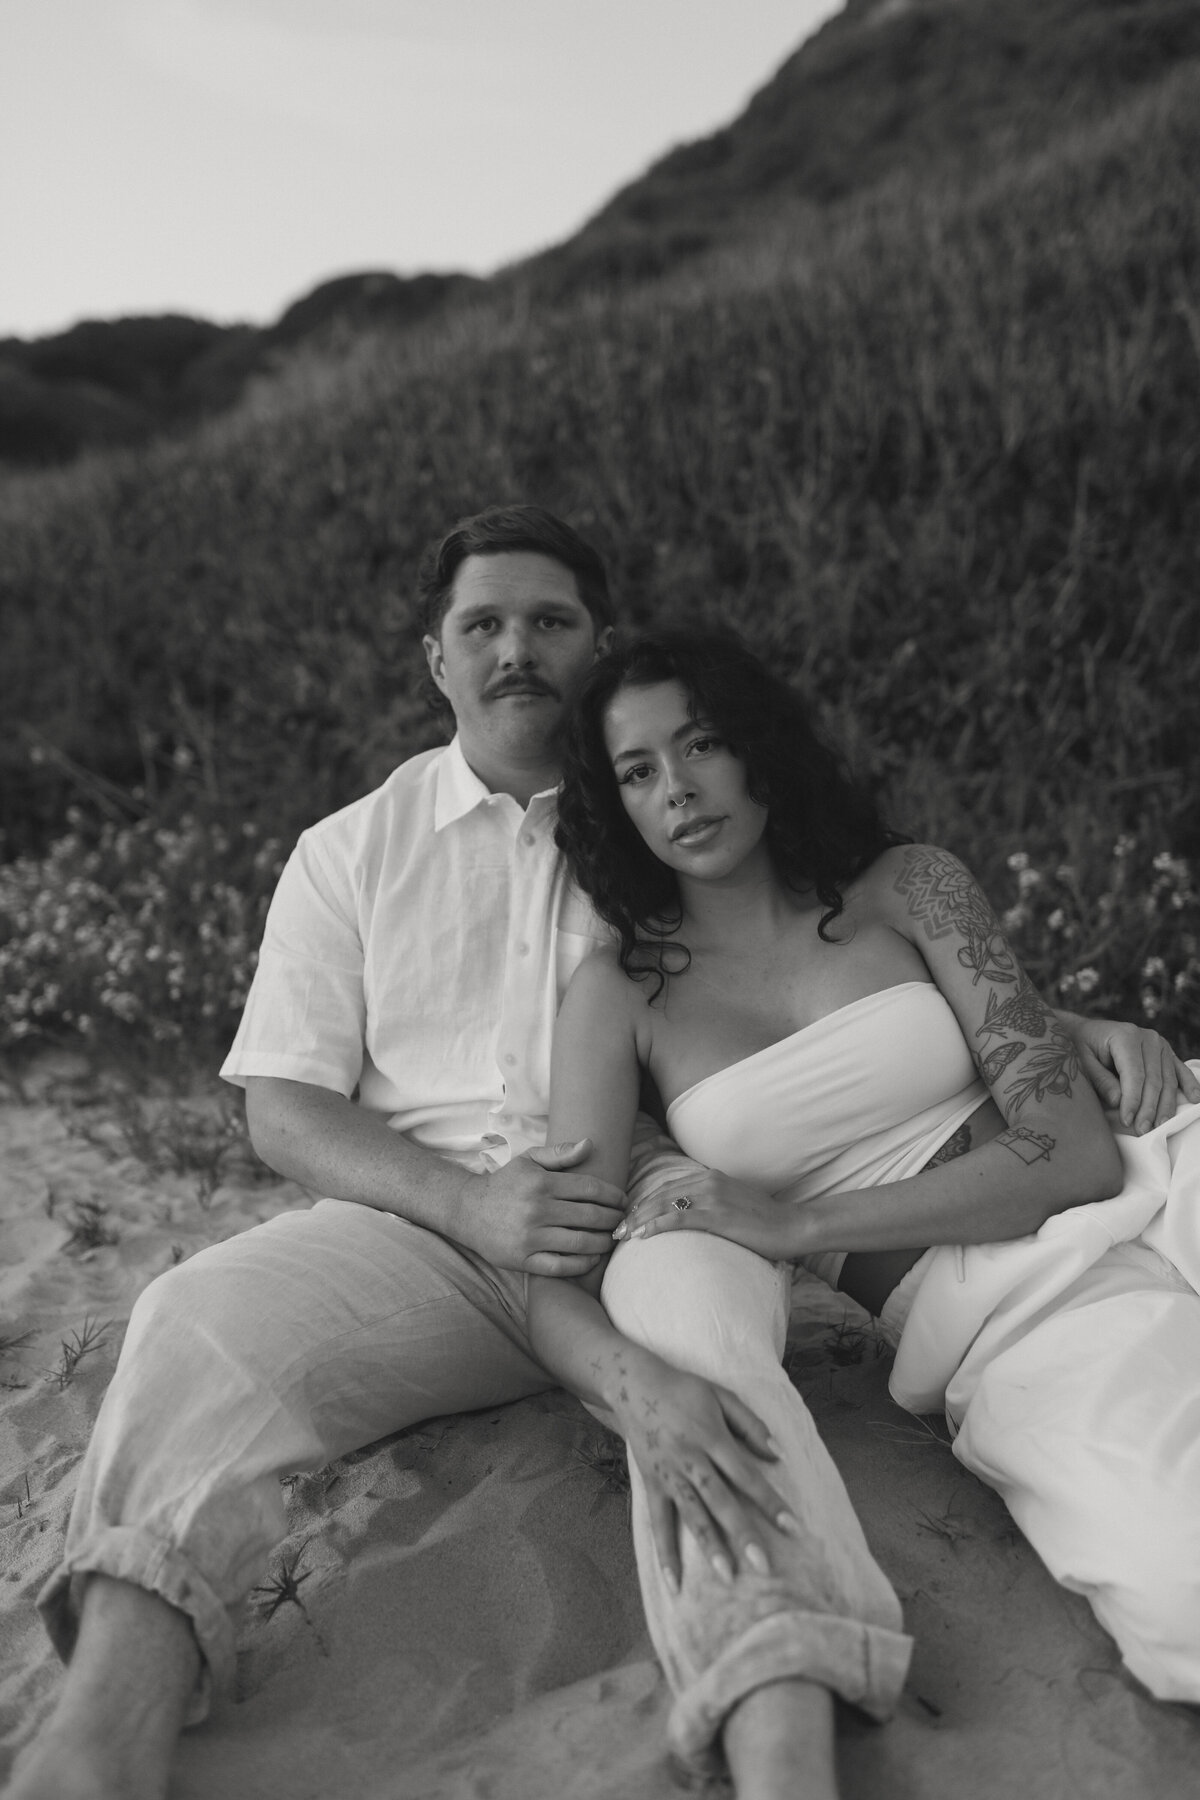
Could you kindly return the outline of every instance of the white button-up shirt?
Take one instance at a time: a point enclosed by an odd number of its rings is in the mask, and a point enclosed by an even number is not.
[[[504,1163],[545,1138],[553,1026],[563,992],[580,960],[609,936],[583,897],[571,887],[553,841],[557,798],[552,790],[535,796],[524,811],[510,795],[492,794],[469,768],[456,741],[403,763],[380,788],[303,833],[280,879],[268,916],[259,962],[238,1033],[220,1074],[240,1086],[251,1076],[282,1077],[352,1094],[415,1142],[479,1170]]]

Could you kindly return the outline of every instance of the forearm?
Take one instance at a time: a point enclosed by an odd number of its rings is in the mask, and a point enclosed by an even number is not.
[[[629,1404],[629,1385],[633,1375],[651,1376],[655,1357],[626,1338],[612,1325],[599,1300],[578,1282],[558,1281],[530,1276],[527,1286],[527,1326],[535,1358],[570,1393],[597,1411],[605,1413],[612,1428],[619,1431],[621,1410]]]
[[[382,1115],[362,1108],[332,1090],[271,1078],[252,1078],[247,1085],[247,1121],[255,1152],[276,1172],[323,1196],[356,1202],[398,1215],[447,1237],[455,1238],[463,1192],[472,1179],[461,1167],[417,1145],[389,1126]]]
[[[1074,1205],[1107,1198],[1119,1191],[1122,1165],[1110,1137],[1097,1137],[1084,1144],[1057,1145],[1052,1133],[1010,1128],[962,1157],[903,1180],[871,1188],[825,1195],[790,1209],[787,1231],[789,1258],[830,1250],[861,1251],[917,1248],[935,1244],[999,1242],[1037,1231],[1050,1215]]]

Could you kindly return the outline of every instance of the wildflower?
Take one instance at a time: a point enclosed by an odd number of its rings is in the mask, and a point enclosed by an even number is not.
[[[1055,908],[1048,916],[1046,922],[1048,929],[1053,932],[1063,932],[1066,923],[1065,914],[1062,908]]]
[[[1164,960],[1159,956],[1151,956],[1144,962],[1141,973],[1143,981],[1149,981],[1162,978],[1166,972]]]
[[[1085,995],[1092,993],[1100,984],[1100,974],[1094,967],[1089,965],[1077,971],[1074,978],[1076,988],[1080,994]]]
[[[1115,860],[1121,861],[1127,859],[1132,853],[1136,847],[1136,841],[1130,834],[1121,834],[1113,845],[1112,855]]]
[[[1010,854],[1007,859],[1007,865],[1010,870],[1019,873],[1028,869],[1030,865],[1030,859],[1028,853],[1021,851],[1017,851]]]
[[[1024,895],[1040,885],[1042,880],[1040,873],[1035,869],[1023,866],[1018,872],[1018,888],[1020,893]]]

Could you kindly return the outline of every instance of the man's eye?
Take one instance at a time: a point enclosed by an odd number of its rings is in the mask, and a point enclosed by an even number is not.
[[[559,616],[551,615],[544,615],[539,622],[542,627],[557,630],[565,629],[568,622]]]
[[[468,631],[473,632],[489,633],[495,628],[496,620],[490,616],[473,621],[468,627]]]

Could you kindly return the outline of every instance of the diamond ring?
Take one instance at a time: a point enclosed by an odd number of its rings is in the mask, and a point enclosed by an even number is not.
[[[685,1194],[674,1199],[671,1204],[674,1210],[681,1212],[686,1211],[692,1204],[690,1197]]]

